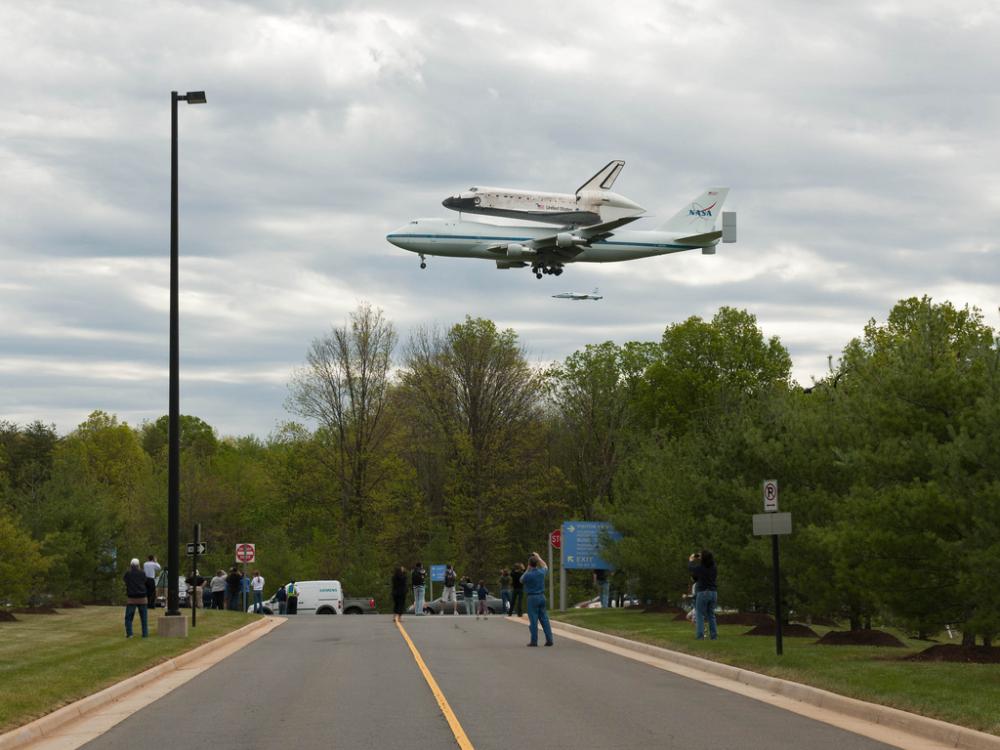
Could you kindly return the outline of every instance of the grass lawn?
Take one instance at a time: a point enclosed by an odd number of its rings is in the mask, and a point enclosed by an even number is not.
[[[56,615],[17,615],[19,622],[0,622],[0,732],[8,731],[76,700],[98,691],[221,635],[248,624],[255,616],[237,612],[199,610],[196,628],[189,628],[188,639],[156,637],[156,621],[163,611],[150,612],[149,638],[143,640],[137,612],[134,624],[136,638],[124,638],[124,607],[94,607],[67,609]]]
[[[553,619],[656,645],[777,677],[822,688],[840,694],[901,709],[995,734],[1000,734],[1000,664],[978,664],[907,662],[899,658],[924,649],[931,644],[909,640],[899,632],[892,632],[907,644],[907,649],[845,646],[819,646],[810,638],[783,638],[784,656],[776,656],[774,638],[744,636],[749,626],[720,626],[718,641],[694,641],[692,626],[685,622],[674,622],[672,614],[645,614],[637,610],[581,610],[552,613]],[[814,626],[814,630],[821,636],[830,629]]]

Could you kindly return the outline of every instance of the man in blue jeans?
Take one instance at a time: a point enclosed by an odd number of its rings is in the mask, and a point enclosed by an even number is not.
[[[709,627],[709,638],[715,641],[718,637],[715,610],[717,599],[717,567],[712,553],[708,550],[703,550],[699,553],[693,553],[689,558],[688,568],[696,584],[695,605],[695,617],[696,639],[703,640],[706,620]]]
[[[545,577],[547,573],[547,566],[537,553],[533,551],[528,562],[528,569],[521,578],[527,600],[527,611],[529,619],[530,647],[537,647],[538,633],[538,625],[540,621],[546,638],[545,646],[553,646],[553,636],[546,609],[545,590]]]
[[[127,601],[124,621],[126,638],[133,638],[133,622],[136,611],[139,612],[143,638],[148,637],[148,618],[146,584],[146,576],[137,558],[131,560],[130,569],[123,576],[126,589]]]

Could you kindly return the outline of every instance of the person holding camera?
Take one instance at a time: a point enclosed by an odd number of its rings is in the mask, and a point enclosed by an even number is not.
[[[696,639],[700,640],[704,638],[705,621],[708,622],[710,640],[716,640],[718,636],[715,609],[717,602],[717,569],[712,552],[708,550],[703,550],[689,555],[688,569],[695,582],[696,587],[695,600],[695,619]]]
[[[527,600],[527,612],[529,619],[530,647],[537,647],[538,633],[538,624],[541,622],[546,640],[544,646],[552,646],[554,642],[546,607],[545,592],[545,577],[548,571],[545,563],[537,552],[533,552],[529,558],[527,571],[522,575],[521,580]]]

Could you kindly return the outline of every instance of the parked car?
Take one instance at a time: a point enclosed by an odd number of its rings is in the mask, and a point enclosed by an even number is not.
[[[340,582],[335,580],[315,580],[313,581],[296,581],[295,586],[298,592],[298,599],[297,614],[345,614],[345,602]],[[265,615],[279,614],[279,609],[276,594],[263,602],[263,611]],[[254,612],[252,604],[246,611],[250,613]]]
[[[580,602],[574,605],[574,608],[601,608],[601,604],[600,597],[598,596],[591,599]],[[635,597],[630,595],[626,595],[623,600],[623,608],[640,607],[641,605],[640,601]],[[609,603],[612,608],[617,606],[617,600],[613,597]]]
[[[424,612],[427,614],[454,614],[455,603],[449,602],[444,602],[442,597],[424,603]],[[489,593],[486,600],[487,610],[489,614],[497,614],[506,613],[502,600]],[[462,591],[456,592],[459,614],[467,614]],[[413,613],[413,605],[411,605],[406,612]],[[478,606],[478,600],[474,603]]]
[[[165,608],[167,599],[168,583],[167,570],[162,569],[156,581],[156,606]],[[188,586],[183,576],[178,578],[179,607],[185,608],[190,606]]]
[[[374,598],[370,597],[352,597],[344,599],[344,614],[362,615],[363,614],[377,614],[376,604]]]

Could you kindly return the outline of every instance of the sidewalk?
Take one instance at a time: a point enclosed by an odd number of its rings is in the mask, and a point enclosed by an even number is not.
[[[772,677],[659,647],[552,620],[552,628],[559,636],[573,640],[692,679],[743,695],[905,750],[942,750],[946,748],[959,748],[969,750],[1000,750],[1000,737],[900,710],[839,695],[820,689]],[[523,627],[526,621],[515,618],[504,618]]]
[[[266,617],[213,640],[94,694],[59,709],[28,724],[0,735],[0,750],[28,748],[32,750],[73,750],[92,740],[145,706],[165,695],[227,657],[284,623],[287,619],[279,617]]]

